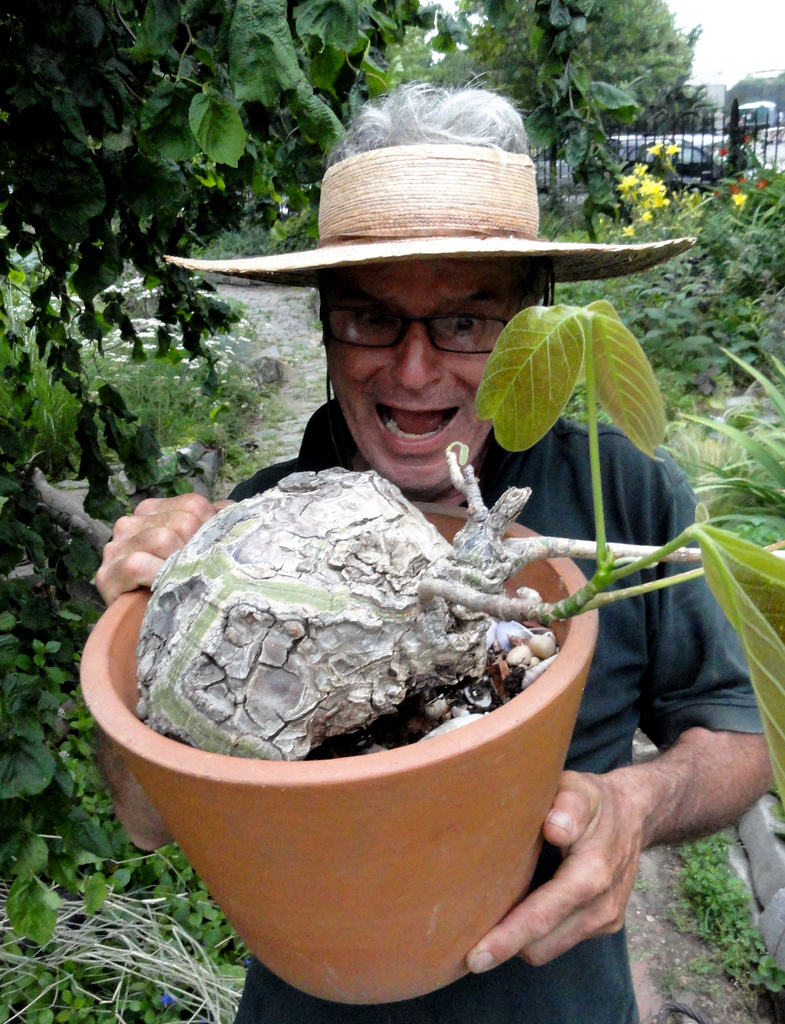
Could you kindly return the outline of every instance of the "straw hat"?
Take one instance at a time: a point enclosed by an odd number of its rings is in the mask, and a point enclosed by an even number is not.
[[[479,146],[430,144],[382,148],[355,155],[332,166],[325,175],[321,194],[318,247],[312,250],[271,256],[218,260],[194,260],[166,257],[170,262],[191,269],[221,273],[283,284],[316,286],[318,270],[417,258],[502,256],[550,258],[556,281],[577,281],[621,276],[648,269],[690,248],[696,239],[682,238],[646,244],[610,245],[556,242],[537,239],[539,216],[534,166],[530,157]]]

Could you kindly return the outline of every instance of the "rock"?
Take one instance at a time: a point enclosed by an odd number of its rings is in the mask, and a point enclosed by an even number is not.
[[[543,661],[550,658],[556,653],[557,648],[554,633],[545,633],[531,636],[527,644],[533,656]]]
[[[278,384],[282,382],[286,379],[286,368],[284,363],[280,359],[270,356],[265,355],[259,357],[251,363],[251,368],[253,371],[253,380],[257,387],[261,388],[273,384]]]
[[[785,888],[785,843],[776,833],[781,824],[773,815],[772,808],[777,801],[773,795],[767,793],[743,816],[739,824],[739,834],[749,859],[754,891],[759,902],[765,909],[776,893]]]
[[[731,845],[728,850],[728,863],[730,871],[744,884],[749,893],[751,923],[755,927],[759,927],[760,912],[755,898],[749,861],[743,847],[739,845]]]
[[[509,667],[515,667],[521,665],[529,665],[532,660],[532,655],[528,646],[524,644],[511,648],[506,657],[506,660]]]
[[[769,954],[774,957],[780,969],[785,969],[785,911],[785,888],[778,890],[770,900],[764,911],[760,914],[759,927]]]

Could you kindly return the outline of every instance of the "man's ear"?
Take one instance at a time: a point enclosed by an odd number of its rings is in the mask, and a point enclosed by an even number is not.
[[[520,309],[540,304],[548,293],[550,268],[547,260],[535,258],[525,261],[521,269],[521,282]]]

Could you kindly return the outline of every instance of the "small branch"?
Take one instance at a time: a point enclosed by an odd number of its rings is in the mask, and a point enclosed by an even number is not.
[[[506,540],[509,549],[512,553],[517,567],[537,561],[557,557],[566,557],[576,559],[597,560],[597,544],[591,541],[549,537],[533,537],[531,538]],[[648,558],[660,551],[660,547],[617,543],[608,543],[605,551],[612,554],[617,564],[621,560]],[[701,561],[701,553],[699,548],[680,547],[668,553],[660,560],[670,562],[689,564]]]
[[[470,517],[479,522],[487,518],[488,512],[482,497],[471,463],[467,463],[462,469],[452,445],[446,451],[445,456],[453,486],[466,498]]]
[[[591,601],[584,606],[583,611],[588,611],[596,609],[623,599],[648,593],[703,576],[704,572],[703,568],[697,568],[646,584],[624,588],[606,593],[597,594]]]
[[[457,604],[471,611],[483,612],[502,621],[518,621],[529,620],[540,621],[545,625],[549,624],[550,618],[545,621],[540,617],[543,609],[547,617],[547,606],[536,591],[525,588],[519,589],[519,598],[511,598],[504,594],[487,594],[470,587],[448,581],[427,578],[418,585],[418,598],[424,605],[435,597],[440,597],[452,604]]]
[[[40,469],[36,467],[32,470],[31,479],[38,493],[40,503],[49,517],[68,533],[80,532],[99,555],[112,536],[112,531],[106,524],[94,519],[85,513],[80,502],[76,497],[58,490],[49,484]]]

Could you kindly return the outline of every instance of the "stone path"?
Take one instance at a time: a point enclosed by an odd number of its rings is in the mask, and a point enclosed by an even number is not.
[[[696,1007],[718,1024],[774,1024],[775,1018],[766,1006],[755,1009],[747,1006],[741,993],[729,983],[724,973],[711,963],[712,948],[696,936],[678,932],[671,911],[679,899],[676,885],[680,866],[677,848],[664,847],[644,852],[627,911],[626,920],[634,983],[642,1024],[655,1024],[662,1002],[673,999]],[[278,426],[261,427],[257,436],[273,463],[296,456],[304,425],[313,411],[325,400],[325,367],[318,316],[318,302],[315,290],[267,285],[242,285],[218,281],[222,296],[243,302],[256,329],[259,345],[257,355],[269,354],[281,359],[291,368],[279,392],[286,408]],[[636,759],[645,759],[656,750],[642,735],[636,743]],[[672,1015],[669,1023],[685,1020],[679,1015]]]
[[[268,456],[270,465],[297,456],[304,427],[310,415],[325,401],[325,360],[322,345],[321,325],[318,318],[318,294],[314,289],[276,286],[260,283],[245,285],[218,279],[217,284],[222,297],[242,302],[255,329],[258,340],[257,352],[240,353],[245,359],[267,354],[281,360],[287,367],[286,377],[279,390],[279,398],[283,407],[278,414],[280,421],[276,425],[260,427],[256,435]]]

